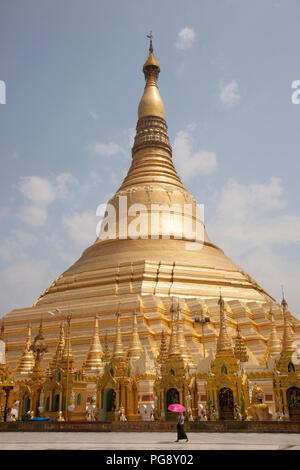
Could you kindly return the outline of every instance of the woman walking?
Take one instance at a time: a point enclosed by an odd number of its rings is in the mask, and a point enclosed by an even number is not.
[[[174,442],[179,442],[179,440],[186,439],[186,442],[190,441],[189,440],[184,430],[184,416],[182,412],[178,414],[177,431],[177,440]]]

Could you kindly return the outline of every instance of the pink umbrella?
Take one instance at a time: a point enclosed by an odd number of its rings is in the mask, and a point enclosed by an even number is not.
[[[170,411],[177,412],[182,412],[186,411],[186,409],[183,405],[179,404],[172,404],[168,406],[168,410]]]

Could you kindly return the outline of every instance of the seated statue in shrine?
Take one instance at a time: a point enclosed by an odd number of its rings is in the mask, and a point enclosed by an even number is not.
[[[250,406],[247,410],[247,420],[261,421],[268,420],[272,420],[273,416],[272,412],[270,412],[268,405],[263,402],[264,398],[264,393],[262,389],[255,383],[252,390],[252,397]]]

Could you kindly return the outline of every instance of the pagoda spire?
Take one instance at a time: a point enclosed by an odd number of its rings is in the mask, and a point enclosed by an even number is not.
[[[62,363],[63,367],[68,369],[71,367],[72,369],[73,359],[71,344],[71,334],[70,319],[68,322],[67,328],[67,332],[66,336],[64,349],[62,355]]]
[[[278,355],[280,353],[281,347],[281,343],[279,338],[278,337],[276,327],[272,310],[272,306],[270,306],[269,316],[270,316],[271,325],[271,329],[268,341],[265,359],[267,361],[270,357],[274,357]]]
[[[184,190],[185,189],[177,173],[172,160],[172,150],[167,131],[167,125],[165,119],[165,109],[164,104],[159,92],[157,82],[160,71],[160,64],[154,54],[151,34],[149,52],[148,57],[143,67],[143,71],[146,81],[143,95],[138,106],[138,120],[136,128],[136,134],[132,151],[132,163],[127,175],[122,184],[119,191],[141,184],[148,184],[163,185],[168,184]]]
[[[32,350],[30,349],[31,347],[31,337],[32,339],[31,330],[31,325],[29,322],[27,330],[27,337],[25,347],[23,351],[22,355],[16,368],[14,372],[15,373],[26,374],[30,373],[33,369],[35,364],[34,354]]]
[[[29,349],[34,352],[33,353],[35,358],[35,365],[38,369],[38,365],[44,354],[48,349],[43,333],[42,323],[42,319],[41,318],[40,324],[39,331],[37,335],[36,335],[32,344]]]
[[[112,357],[113,358],[123,358],[124,356],[124,352],[121,334],[120,323],[120,316],[119,307],[116,315],[117,319],[116,330],[116,336],[113,350]]]
[[[165,334],[165,333],[162,329],[161,335],[161,339],[159,355],[158,354],[157,360],[158,364],[160,364],[164,363],[168,356],[168,351],[167,342]]]
[[[149,50],[149,54],[147,59],[143,67],[143,72],[145,77],[146,83],[144,93],[139,105],[138,112],[138,118],[140,119],[147,116],[156,116],[165,119],[165,108],[158,89],[157,82],[160,71],[160,63],[156,58],[154,54],[152,40],[152,36],[151,34]]]
[[[106,331],[104,339],[103,353],[103,357],[102,359],[104,363],[109,363],[111,356],[110,349],[109,351],[108,338],[107,331]]]
[[[175,320],[175,316],[176,310],[173,303],[172,299],[172,304],[170,312],[171,312],[171,333],[169,345],[168,356],[171,357],[177,356],[175,357],[181,356],[181,352],[180,352],[178,343],[177,334],[177,329]]]
[[[282,346],[279,358],[277,365],[277,369],[283,374],[287,374],[289,371],[294,369],[295,365],[293,364],[292,357],[294,352],[296,348],[293,345],[293,341],[291,329],[288,319],[288,312],[287,308],[288,306],[283,294],[283,298],[281,303],[283,315],[284,324],[284,328],[282,340]],[[290,363],[292,363],[292,369],[290,369]]]
[[[140,358],[141,354],[143,353],[143,349],[140,340],[138,332],[137,316],[136,309],[133,314],[133,330],[131,340],[129,347],[127,351],[127,358],[130,359],[136,360]]]
[[[288,305],[284,297],[284,295],[281,303],[283,314],[284,324],[284,328],[282,340],[282,351],[289,352],[293,352],[295,349],[293,345],[293,337],[290,325],[288,319],[288,311],[287,309]]]
[[[99,335],[99,330],[98,319],[97,315],[95,316],[94,331],[93,336],[89,350],[86,358],[84,362],[84,369],[87,371],[93,371],[98,372],[102,370],[103,364],[102,359],[103,355],[103,351],[101,345]]]
[[[65,340],[64,327],[63,322],[61,322],[60,327],[59,339],[58,342],[55,354],[55,359],[56,361],[60,361],[62,357],[65,345]]]
[[[219,336],[217,342],[217,354],[220,353],[233,353],[232,343],[227,330],[226,323],[225,304],[220,291],[220,297],[218,303],[220,307],[220,327]]]
[[[185,363],[191,365],[195,365],[186,342],[186,341],[184,333],[184,321],[182,315],[181,309],[179,304],[179,300],[178,298],[177,315],[177,337],[178,347],[181,355],[184,360]]]
[[[237,325],[237,335],[235,341],[234,350],[234,354],[235,358],[239,360],[241,363],[245,363],[249,360],[249,356],[247,353],[247,348],[243,339],[241,335],[239,325]]]

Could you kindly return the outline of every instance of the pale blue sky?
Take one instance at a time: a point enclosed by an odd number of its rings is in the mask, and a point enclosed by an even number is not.
[[[161,64],[159,86],[165,105],[170,138],[175,150],[174,160],[185,185],[205,208],[205,221],[210,238],[280,301],[282,283],[292,312],[299,316],[300,238],[299,183],[299,133],[300,105],[291,104],[292,82],[300,78],[299,61],[299,26],[300,4],[298,0],[213,0],[165,1],[125,0],[6,0],[0,4],[0,80],[5,80],[7,92],[5,105],[0,104],[1,145],[0,226],[0,316],[15,307],[27,306],[79,257],[84,248],[95,239],[96,209],[119,185],[130,164],[130,138],[137,121],[137,108],[144,86],[142,67],[147,55],[148,41],[145,34],[153,30],[155,52]]]

